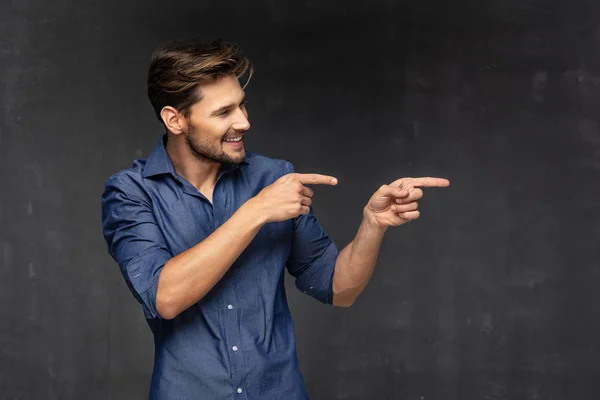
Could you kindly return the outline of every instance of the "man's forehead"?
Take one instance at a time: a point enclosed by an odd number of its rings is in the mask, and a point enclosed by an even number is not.
[[[210,98],[206,98],[206,105],[211,108],[215,109],[223,107],[232,106],[238,105],[245,97],[245,93],[242,91],[232,91],[219,95],[215,95]]]
[[[223,104],[238,100],[244,97],[245,93],[237,81],[233,83],[218,82],[214,84],[204,85],[199,86],[198,90],[199,90],[201,97],[207,103],[215,104],[216,103],[221,103]]]

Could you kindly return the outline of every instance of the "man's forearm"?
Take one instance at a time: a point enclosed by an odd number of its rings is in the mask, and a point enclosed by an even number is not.
[[[337,259],[333,279],[333,304],[337,306],[350,306],[360,294],[366,286],[372,275],[376,263],[383,238],[387,227],[381,227],[368,217],[367,213],[364,213],[362,222],[355,237],[352,242],[341,251]]]
[[[266,221],[254,201],[250,199],[228,220],[205,239],[193,247],[169,260],[162,269],[159,278],[156,300],[156,307],[158,312],[163,318],[171,319],[198,301],[208,293],[225,274],[234,262],[247,247]]]

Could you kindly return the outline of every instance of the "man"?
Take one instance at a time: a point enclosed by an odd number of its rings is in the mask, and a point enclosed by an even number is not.
[[[337,179],[325,175],[295,173],[291,163],[245,151],[244,136],[250,127],[240,77],[253,68],[235,44],[219,42],[207,43],[174,43],[158,47],[152,55],[148,79],[148,94],[157,116],[167,130],[147,159],[136,160],[129,169],[119,172],[108,179],[102,198],[103,231],[111,255],[117,262],[132,293],[141,304],[155,339],[155,359],[149,397],[153,399],[235,399],[288,400],[308,398],[297,360],[294,330],[284,288],[284,269],[294,276],[296,287],[321,302],[338,306],[350,306],[365,287],[373,271],[383,236],[388,227],[401,225],[418,217],[417,202],[423,193],[419,186],[448,186],[448,180],[436,178],[404,178],[383,186],[372,196],[364,208],[362,222],[353,241],[340,252],[312,214],[312,184],[336,185]]]

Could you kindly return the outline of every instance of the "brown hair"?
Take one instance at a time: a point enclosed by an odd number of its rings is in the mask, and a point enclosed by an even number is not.
[[[250,71],[244,88],[252,77],[253,67],[249,59],[242,54],[238,44],[220,40],[210,41],[186,40],[165,43],[157,47],[152,53],[147,82],[148,86],[148,96],[158,119],[162,122],[160,112],[166,106],[172,106],[188,118],[190,106],[203,98],[197,87],[201,84],[214,82],[227,75],[234,75],[239,79],[245,72]]]

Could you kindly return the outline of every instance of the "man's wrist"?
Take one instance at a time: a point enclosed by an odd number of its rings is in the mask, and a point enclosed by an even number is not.
[[[371,231],[377,232],[382,234],[386,232],[388,228],[387,226],[383,226],[378,223],[373,211],[366,206],[363,211],[363,224]]]
[[[242,209],[249,214],[248,215],[252,222],[256,222],[260,226],[261,226],[269,222],[268,215],[268,211],[260,202],[260,200],[255,197],[253,197],[243,204]]]

